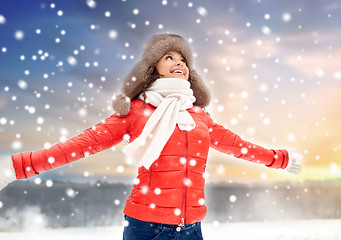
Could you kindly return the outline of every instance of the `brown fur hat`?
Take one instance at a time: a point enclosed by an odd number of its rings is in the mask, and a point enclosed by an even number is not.
[[[206,107],[210,101],[210,94],[208,89],[200,77],[193,68],[193,62],[192,53],[189,45],[181,36],[172,34],[160,34],[152,37],[147,44],[142,57],[141,61],[136,64],[125,79],[122,89],[122,93],[115,96],[112,103],[114,111],[121,116],[128,114],[130,109],[130,101],[142,93],[144,87],[151,81],[150,78],[158,61],[169,51],[175,51],[181,54],[185,58],[189,72],[189,81],[191,84],[191,88],[196,99],[195,106]]]

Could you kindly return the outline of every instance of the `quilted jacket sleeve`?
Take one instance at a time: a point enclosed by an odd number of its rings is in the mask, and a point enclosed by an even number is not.
[[[210,147],[224,153],[233,155],[235,157],[257,163],[266,165],[268,167],[279,169],[284,169],[288,165],[288,161],[289,157],[287,151],[283,149],[279,150],[268,149],[249,142],[242,139],[236,134],[213,121],[209,116],[208,118],[208,125],[210,133]]]
[[[130,113],[124,117],[120,117],[115,114],[109,117],[100,123],[92,127],[87,129],[80,134],[64,142],[58,143],[52,146],[48,149],[38,150],[40,151],[22,153],[12,156],[12,159],[17,179],[22,179],[31,177],[39,174],[39,172],[51,169],[74,161],[87,156],[109,148],[122,141],[125,134],[129,132],[130,120],[132,117],[132,113]]]

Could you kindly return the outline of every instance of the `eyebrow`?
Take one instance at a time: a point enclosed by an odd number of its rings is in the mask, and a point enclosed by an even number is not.
[[[174,56],[174,54],[170,52],[168,52],[163,56],[170,55]],[[184,59],[187,63],[186,59],[181,55],[183,54],[180,54],[182,59]]]

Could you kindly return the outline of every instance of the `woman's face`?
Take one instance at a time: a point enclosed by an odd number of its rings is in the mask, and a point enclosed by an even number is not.
[[[182,55],[177,52],[173,51],[171,51],[167,53],[157,62],[156,67],[157,72],[161,75],[162,75],[162,78],[178,78],[186,80],[188,80],[189,74],[189,70],[186,64],[186,60],[184,59]]]

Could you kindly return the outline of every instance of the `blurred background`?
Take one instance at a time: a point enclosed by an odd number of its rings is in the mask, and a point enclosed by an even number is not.
[[[275,219],[340,218],[340,197],[337,193],[340,183],[341,134],[340,129],[341,113],[338,106],[341,90],[341,2],[336,0],[290,0],[284,1],[256,0],[240,1],[236,0],[190,1],[168,0],[57,0],[2,0],[0,4],[0,153],[3,159],[17,153],[38,150],[75,136],[113,114],[111,103],[113,95],[120,92],[122,80],[141,57],[147,40],[154,34],[173,33],[183,36],[191,45],[194,55],[194,67],[205,81],[214,97],[207,109],[215,120],[247,140],[266,147],[296,150],[304,156],[302,174],[295,176],[227,156],[214,150],[210,152],[206,174],[208,214],[207,221],[261,221]],[[0,193],[0,218],[4,229],[14,229],[34,223],[24,223],[25,216],[10,219],[14,212],[21,212],[26,207],[38,216],[38,225],[60,227],[90,224],[85,213],[111,203],[113,211],[104,210],[92,225],[118,224],[122,219],[121,211],[138,169],[128,164],[121,149],[125,145],[121,143],[113,148],[60,168],[43,173],[27,181],[14,183]],[[107,197],[108,204],[93,199],[93,191],[99,191],[103,201]],[[51,205],[62,205],[52,211]]]

